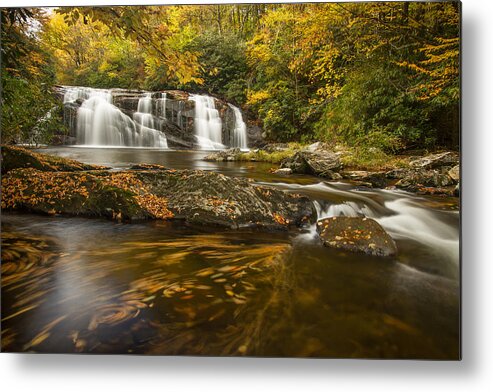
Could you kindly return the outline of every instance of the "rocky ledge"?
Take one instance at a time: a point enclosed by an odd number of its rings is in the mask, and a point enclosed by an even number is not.
[[[402,157],[401,162],[402,166],[391,169],[372,170],[352,170],[348,168],[344,168],[340,158],[342,153],[336,153],[326,144],[318,142],[303,149],[294,151],[280,162],[280,167],[271,169],[273,173],[285,176],[292,174],[303,174],[319,176],[327,180],[339,180],[344,179],[352,182],[359,186],[378,188],[396,188],[420,194],[435,194],[451,196],[459,196],[460,178],[459,153],[449,151],[418,157]],[[245,154],[238,149],[229,149],[209,154],[203,159],[209,161],[236,161],[245,159]],[[288,145],[267,145],[262,149],[253,150],[254,154],[248,155],[248,160],[256,160],[264,154],[290,151]]]
[[[357,217],[344,217],[340,216],[323,219],[317,222],[317,231],[325,246],[338,249],[354,252],[361,252],[369,255],[378,256],[391,256],[397,254],[397,248],[395,242],[375,220],[369,218]]]
[[[46,172],[53,171],[64,171],[71,172],[87,170],[97,170],[108,169],[107,167],[85,164],[77,161],[59,157],[36,153],[21,147],[2,145],[1,148],[1,173],[4,174],[14,169],[27,168],[31,168]]]
[[[26,165],[22,164],[2,166],[5,173],[2,177],[2,209],[77,216],[97,216],[120,220],[161,219],[180,219],[192,224],[215,225],[233,228],[252,227],[267,229],[285,229],[291,226],[299,226],[313,219],[314,215],[313,205],[308,198],[265,186],[259,186],[248,180],[229,177],[217,173],[193,170],[175,170],[158,167],[139,166],[132,170],[113,172],[100,167],[77,164],[57,157],[58,166]],[[19,162],[24,162],[24,157],[33,157],[39,161],[52,161],[50,157],[19,148],[2,147],[3,162],[12,162],[11,152],[15,152]]]

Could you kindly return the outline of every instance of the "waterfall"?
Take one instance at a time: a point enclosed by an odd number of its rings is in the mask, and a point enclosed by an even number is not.
[[[247,139],[247,134],[246,125],[243,119],[242,114],[239,108],[231,104],[228,104],[234,112],[235,118],[235,125],[233,130],[233,134],[231,146],[232,147],[240,148],[242,150],[248,150]]]
[[[166,109],[167,93],[161,93],[161,97],[159,100],[159,106],[158,113],[156,113],[162,117],[162,118],[166,119]]]
[[[225,147],[222,143],[222,122],[217,109],[215,108],[214,99],[209,96],[192,94],[189,99],[195,102],[195,112],[194,123],[195,133],[200,149],[209,150],[221,149]]]
[[[162,148],[167,148],[166,135],[155,128],[152,112],[152,99],[150,93],[146,93],[138,102],[138,110],[131,118],[112,104],[112,95],[110,90],[106,90],[74,87],[67,89],[64,98],[64,103],[70,103],[80,99],[85,99],[77,111],[77,118],[76,139],[78,145],[99,146],[153,147]]]

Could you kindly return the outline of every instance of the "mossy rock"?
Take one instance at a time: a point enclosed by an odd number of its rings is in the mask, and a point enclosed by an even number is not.
[[[194,224],[222,226],[231,228],[252,227],[267,229],[286,229],[291,226],[297,226],[311,221],[314,215],[313,205],[308,198],[265,186],[258,186],[248,180],[224,176],[218,173],[195,170],[173,170],[169,169],[113,172],[103,170],[83,172],[44,172],[32,168],[12,170],[2,177],[2,209],[52,214],[59,214],[106,217],[119,220],[160,219],[181,219]]]
[[[28,169],[14,169],[2,177],[2,209],[23,211],[53,215],[58,214],[115,218],[121,220],[144,219],[151,217],[151,213],[138,201],[139,193],[129,185],[131,181],[124,182],[122,173],[112,173],[107,171],[87,172],[44,172],[30,168]]]
[[[338,249],[354,252],[361,252],[369,255],[378,256],[392,256],[397,254],[397,247],[394,241],[386,231],[381,227],[379,223],[372,219],[364,217],[348,217],[341,216],[337,217],[331,217],[317,221],[317,231],[325,246]]]
[[[37,153],[29,149],[15,146],[1,145],[1,152],[2,159],[1,172],[3,174],[15,169],[26,168],[32,168],[41,171],[65,171],[69,172],[108,169],[102,166],[85,164],[77,161],[45,154]]]

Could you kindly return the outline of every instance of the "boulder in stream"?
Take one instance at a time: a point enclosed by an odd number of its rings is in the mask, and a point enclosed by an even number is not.
[[[325,246],[354,252],[362,252],[369,255],[378,256],[391,256],[397,254],[397,248],[395,242],[385,230],[374,219],[363,217],[351,217],[340,216],[336,217],[330,217],[317,221],[317,231]]]
[[[342,166],[339,155],[331,151],[323,149],[317,149],[313,150],[305,150],[299,151],[292,156],[285,159],[281,162],[281,168],[287,168],[291,169],[293,173],[300,174],[312,174],[334,180],[340,179],[342,178],[337,172]]]

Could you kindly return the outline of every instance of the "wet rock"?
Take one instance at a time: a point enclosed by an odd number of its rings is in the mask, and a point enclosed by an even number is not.
[[[357,171],[342,171],[342,177],[353,181],[357,181],[365,184],[369,184],[372,187],[380,188],[384,188],[387,184],[388,180],[387,181],[387,176],[385,172],[379,172]]]
[[[132,170],[166,170],[166,167],[163,166],[158,164],[150,164],[142,163],[140,164],[133,165],[129,168]]]
[[[262,128],[261,128],[257,125],[252,122],[254,121],[249,120],[247,116],[245,116],[245,118],[247,129],[247,134],[248,146],[251,148],[256,148],[265,146],[266,143],[263,134]]]
[[[319,174],[317,175],[330,180],[331,180],[335,181],[343,179],[342,175],[337,172],[330,170],[326,170],[328,171]]]
[[[308,198],[265,186],[258,186],[246,179],[228,177],[218,173],[193,170],[173,170],[160,167],[150,169],[145,165],[140,165],[138,170],[112,172],[104,170],[69,172],[46,172],[30,168],[20,168],[12,170],[2,176],[2,209],[34,212],[48,214],[60,214],[84,216],[96,216],[119,220],[162,219],[180,219],[192,224],[213,225],[233,228],[248,227],[255,227],[267,229],[285,229],[291,226],[301,225],[311,220],[314,214],[313,206]]]
[[[273,172],[274,174],[287,175],[291,175],[292,173],[292,169],[288,168],[281,168],[279,169],[278,169]]]
[[[238,155],[242,152],[239,148],[234,148],[230,149],[213,152],[204,157],[203,160],[208,161],[224,162],[227,161],[235,161],[238,159]]]
[[[68,171],[72,172],[76,171],[95,170],[107,169],[106,167],[94,165],[84,164],[74,160],[38,153],[26,148],[13,146],[3,145],[1,147],[1,154],[2,160],[1,169],[2,175],[14,169],[25,168],[33,168],[42,171]]]
[[[458,182],[460,179],[460,167],[461,166],[457,165],[448,171],[448,175],[451,177],[453,181]]]
[[[325,246],[338,249],[354,252],[362,252],[369,255],[380,256],[391,256],[397,254],[397,248],[395,242],[385,230],[381,227],[379,223],[372,219],[359,217],[348,217],[340,216],[323,219],[317,222],[317,231]]]
[[[453,184],[454,182],[451,177],[447,174],[442,174],[436,170],[410,170],[394,185],[397,187],[403,189],[411,189],[422,187],[445,187]]]
[[[342,177],[334,174],[336,172],[342,167],[340,159],[338,155],[331,151],[320,149],[313,151],[306,150],[298,151],[294,156],[284,159],[281,163],[281,168],[290,168],[294,173],[301,174],[311,174],[332,179],[338,179]]]
[[[446,152],[432,154],[412,160],[410,164],[412,167],[424,169],[434,169],[439,168],[445,166],[453,166],[459,164],[459,154],[455,152],[446,151]]]
[[[51,140],[51,145],[75,145],[77,141],[76,137],[65,135],[54,135],[52,139]]]
[[[245,179],[229,177],[213,172],[187,170],[171,171],[161,172],[139,172],[138,177],[148,188],[151,193],[168,201],[168,208],[173,214],[175,219],[184,219],[188,222],[207,225],[219,225],[233,228],[248,227],[257,227],[278,229],[301,225],[311,219],[314,213],[312,204],[308,198],[269,187],[256,185],[251,181]]]

